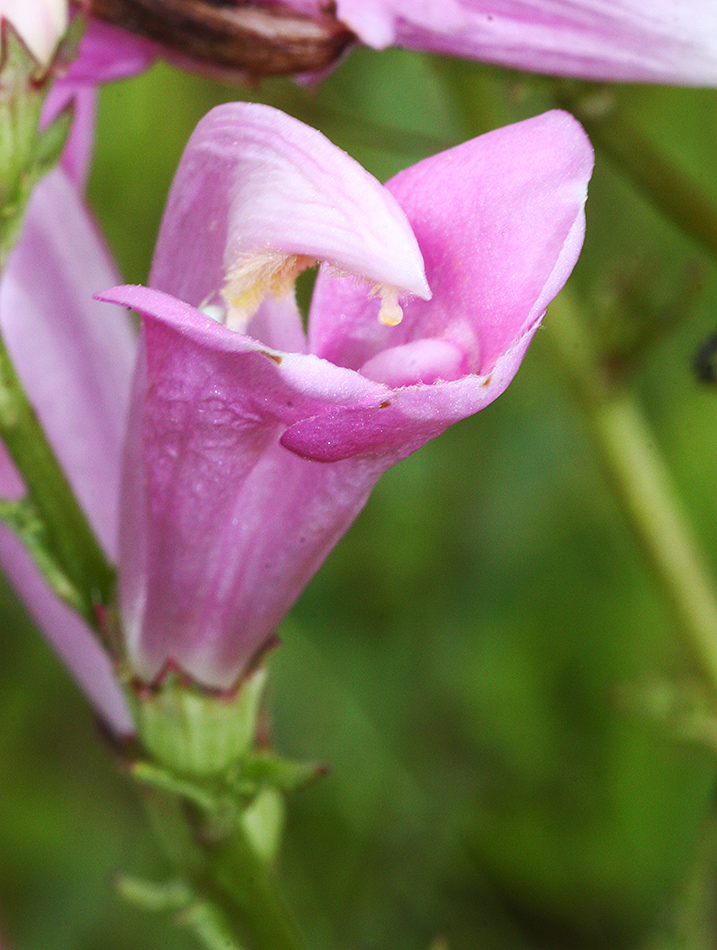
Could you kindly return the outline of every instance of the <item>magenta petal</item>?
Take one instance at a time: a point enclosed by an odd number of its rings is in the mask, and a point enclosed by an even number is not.
[[[116,280],[116,273],[72,185],[59,169],[46,177],[34,190],[21,237],[7,264],[0,286],[0,320],[10,354],[43,426],[93,526],[110,557],[115,558],[121,445],[123,441],[135,344],[133,332],[125,314],[92,301],[91,294]]]
[[[73,61],[66,74],[58,80],[57,85],[74,89],[79,85],[95,85],[100,83],[122,79],[143,71],[150,66],[158,54],[158,47],[153,43],[126,31],[97,19],[90,19],[87,29],[81,41],[77,58]]]
[[[303,565],[322,559],[361,505],[380,469],[373,463],[360,463],[357,477],[311,470],[276,444],[286,425],[318,414],[335,405],[359,405],[387,394],[385,387],[310,355],[278,352],[227,329],[193,308],[160,292],[138,287],[123,287],[104,294],[103,298],[135,307],[144,315],[142,356],[137,371],[124,468],[120,549],[120,601],[124,633],[134,668],[144,679],[152,679],[170,659],[209,686],[228,686],[307,579]],[[287,550],[297,547],[301,554],[295,565],[288,553],[280,571],[280,548],[272,565],[263,566],[261,547],[280,535]],[[308,496],[312,485],[317,494],[304,513],[298,509],[290,516],[293,495]],[[250,579],[257,573],[271,574],[276,589],[261,591]],[[303,542],[291,537],[295,523],[303,525]]]
[[[338,364],[359,368],[381,350],[437,335],[464,344],[472,371],[487,375],[496,361],[532,325],[567,278],[577,258],[584,233],[584,203],[593,161],[592,149],[580,125],[567,113],[555,111],[497,130],[428,159],[400,173],[387,184],[405,210],[419,242],[434,299],[405,301],[403,322],[397,327],[383,327],[376,319],[379,303],[349,281],[320,272],[312,303],[309,337],[311,351]]]
[[[52,88],[43,105],[41,125],[46,128],[65,108],[72,108],[73,114],[72,127],[62,153],[61,164],[67,176],[78,189],[84,189],[89,171],[94,145],[97,96],[97,89],[92,86],[79,86],[74,90],[69,84],[57,83]]]
[[[282,435],[281,444],[306,459],[329,462],[362,457],[385,460],[386,467],[409,455],[431,439],[439,435],[450,425],[486,407],[504,391],[517,371],[539,322],[535,323],[496,363],[488,376],[467,375],[454,381],[404,387],[372,405],[333,408],[316,417],[295,423]]]
[[[251,255],[302,255],[329,263],[380,284],[399,287],[421,296],[430,297],[417,244],[404,214],[391,195],[357,163],[317,131],[266,105],[231,103],[214,108],[199,124],[188,143],[172,187],[161,228],[150,279],[151,285],[198,307],[219,294],[238,262]]]

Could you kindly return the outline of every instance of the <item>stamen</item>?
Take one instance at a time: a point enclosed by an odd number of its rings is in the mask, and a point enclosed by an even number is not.
[[[255,252],[242,255],[229,272],[222,293],[227,306],[226,325],[231,329],[241,332],[245,331],[252,317],[265,297],[269,294],[279,298],[285,297],[292,293],[296,277],[306,269],[315,265],[317,261],[308,255],[296,254],[286,254],[276,251],[269,250],[262,252]]]
[[[403,316],[403,312],[398,300],[398,288],[387,286],[380,287],[381,304],[379,315],[380,322],[387,326],[392,327],[398,325],[402,320]]]

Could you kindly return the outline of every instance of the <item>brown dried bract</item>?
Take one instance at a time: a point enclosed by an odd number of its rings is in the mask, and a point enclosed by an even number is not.
[[[88,0],[93,15],[172,48],[206,65],[243,72],[252,77],[321,71],[331,65],[355,39],[354,34],[334,16],[331,8],[317,17],[303,16],[279,4],[259,4],[245,0]]]

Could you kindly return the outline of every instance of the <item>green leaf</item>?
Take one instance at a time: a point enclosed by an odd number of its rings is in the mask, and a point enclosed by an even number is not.
[[[133,764],[131,768],[131,774],[138,782],[164,792],[172,794],[192,803],[202,811],[209,813],[215,811],[219,805],[217,797],[208,790],[207,786],[199,782],[178,777],[168,770],[145,761],[140,761]]]
[[[116,885],[118,893],[123,899],[137,907],[149,912],[180,911],[186,909],[195,899],[194,893],[184,881],[176,879],[165,882],[154,882],[128,875],[122,875],[117,878]]]
[[[228,774],[227,779],[230,786],[240,794],[258,786],[269,786],[288,793],[292,792],[311,784],[327,773],[326,767],[319,763],[301,763],[282,758],[270,752],[261,752],[246,754],[237,764],[236,768]]]

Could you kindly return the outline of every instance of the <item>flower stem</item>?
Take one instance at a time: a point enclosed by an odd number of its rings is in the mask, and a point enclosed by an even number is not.
[[[175,797],[144,787],[143,798],[156,836],[176,870],[198,896],[216,910],[237,938],[237,943],[252,950],[308,950],[303,936],[283,900],[273,876],[248,839],[241,821],[233,823],[231,830],[212,840],[191,817],[191,811]]]
[[[627,518],[670,605],[713,692],[717,695],[717,601],[712,581],[675,494],[670,475],[656,445],[656,441],[634,397],[623,387],[612,380],[591,351],[569,291],[564,290],[551,305],[547,324],[551,339],[583,408],[604,469]]]
[[[100,547],[61,467],[58,462],[16,373],[4,343],[0,335],[0,437],[16,465],[43,526],[46,546],[60,570],[76,589],[82,614],[91,625],[97,629],[96,605],[109,604],[114,583],[114,571]]]
[[[215,885],[215,895],[225,912],[229,911],[232,917],[239,920],[245,933],[250,947],[260,950],[306,950],[306,944],[281,895],[272,876],[248,840],[240,822],[228,838],[207,850],[208,883]]]
[[[665,215],[712,254],[717,257],[717,206],[703,189],[680,167],[674,163],[645,136],[635,126],[616,102],[615,95],[611,90],[603,88],[586,92],[584,87],[566,83],[560,87],[556,97],[560,105],[569,110],[580,120],[594,145],[605,153],[646,197]]]

